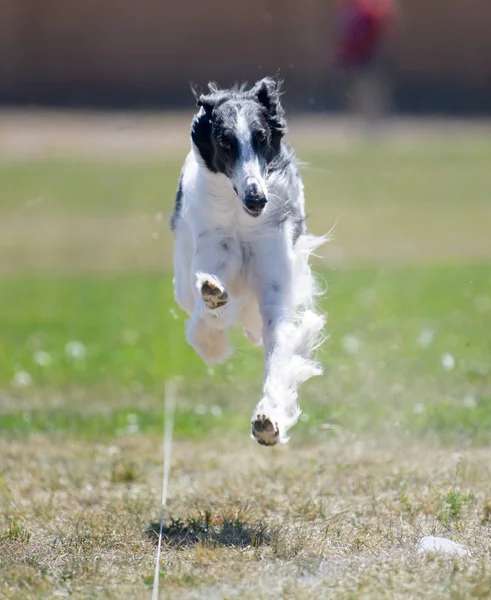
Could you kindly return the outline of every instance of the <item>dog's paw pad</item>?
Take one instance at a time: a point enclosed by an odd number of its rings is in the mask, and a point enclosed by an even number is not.
[[[252,434],[253,436],[259,444],[267,446],[272,446],[277,444],[279,439],[279,430],[278,425],[271,420],[264,414],[257,414],[252,421]]]
[[[210,309],[215,309],[224,306],[228,300],[228,294],[224,287],[218,282],[209,280],[205,280],[201,286],[201,295],[206,306]]]

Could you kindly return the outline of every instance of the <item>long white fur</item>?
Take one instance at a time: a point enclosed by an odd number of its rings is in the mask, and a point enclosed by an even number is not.
[[[324,316],[316,313],[314,300],[318,291],[308,262],[312,252],[325,242],[327,238],[302,234],[294,245],[288,219],[282,226],[277,226],[274,216],[281,213],[286,183],[278,173],[264,180],[255,166],[253,156],[245,149],[241,154],[248,159],[248,164],[238,165],[267,192],[268,202],[263,214],[255,218],[246,213],[227,176],[209,171],[193,145],[182,170],[182,209],[175,227],[174,277],[175,299],[190,316],[186,326],[186,340],[208,364],[226,360],[232,352],[228,339],[228,329],[235,324],[241,325],[250,341],[263,344],[265,357],[263,394],[253,413],[253,419],[261,413],[278,426],[280,443],[288,440],[288,430],[297,422],[300,412],[297,400],[299,385],[311,377],[322,373],[321,365],[310,357],[323,340]],[[229,301],[222,307],[210,310],[204,302],[200,292],[204,280],[212,281],[227,290]],[[303,185],[299,177],[294,192],[303,215],[304,209]]]

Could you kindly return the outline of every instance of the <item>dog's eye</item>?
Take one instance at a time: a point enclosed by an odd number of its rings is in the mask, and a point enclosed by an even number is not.
[[[220,147],[227,150],[230,149],[231,145],[229,141],[223,138],[219,140],[219,143]]]
[[[263,132],[259,132],[257,135],[257,141],[262,144],[263,143],[266,141],[266,134]]]

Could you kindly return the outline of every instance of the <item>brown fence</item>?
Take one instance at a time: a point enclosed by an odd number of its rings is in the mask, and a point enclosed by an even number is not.
[[[188,82],[251,80],[279,70],[286,80],[291,97],[307,99],[326,90],[325,71],[332,28],[332,1],[311,0],[0,0],[0,102],[57,102],[75,104],[127,104],[153,101],[159,104],[176,104],[189,96]],[[450,104],[458,97],[471,103],[477,100],[486,103],[491,97],[491,0],[406,0],[399,3],[399,31],[394,52],[394,81],[402,103],[412,95],[421,99],[441,96]]]

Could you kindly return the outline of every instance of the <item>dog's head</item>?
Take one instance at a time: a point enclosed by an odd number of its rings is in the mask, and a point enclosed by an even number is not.
[[[266,176],[269,164],[277,157],[281,150],[281,140],[287,128],[283,109],[280,102],[280,83],[270,78],[265,78],[258,82],[249,91],[242,88],[227,90],[220,90],[210,84],[210,93],[199,96],[196,104],[201,108],[192,123],[191,136],[195,149],[199,153],[207,168],[216,173],[222,173],[228,177],[248,213],[253,216],[260,216],[268,200],[268,192],[266,184]]]

